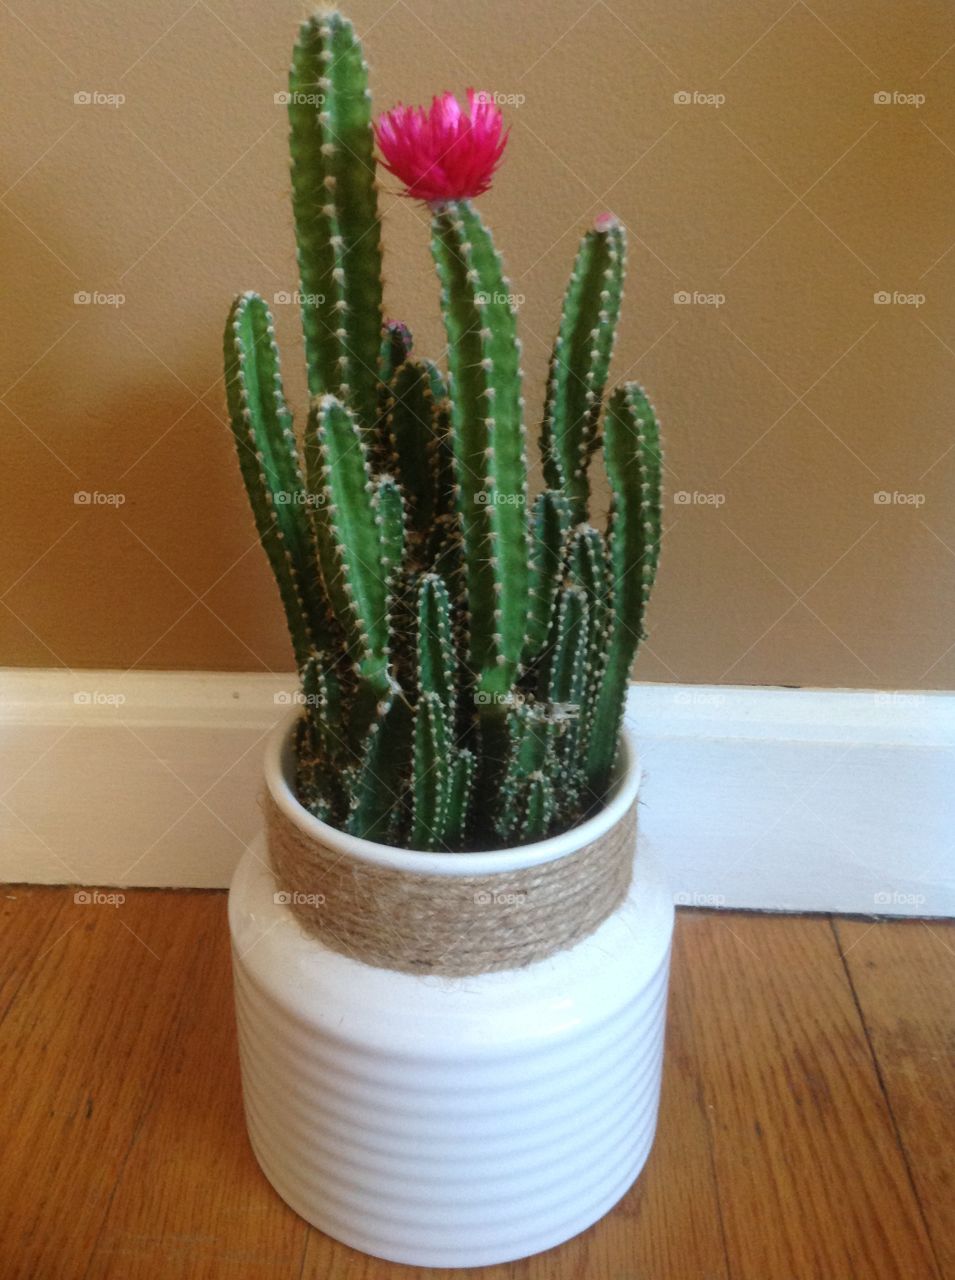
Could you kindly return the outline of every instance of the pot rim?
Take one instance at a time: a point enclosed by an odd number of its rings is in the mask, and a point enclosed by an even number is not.
[[[637,797],[642,773],[632,737],[624,726],[621,731],[621,750],[617,778],[611,787],[610,799],[597,814],[571,829],[547,839],[517,847],[469,852],[436,852],[409,850],[350,835],[313,816],[300,804],[293,789],[294,765],[293,730],[302,713],[294,707],[271,732],[266,746],[264,762],[265,781],[272,798],[284,815],[303,833],[339,853],[380,866],[415,874],[461,876],[513,872],[559,859],[600,839],[621,820]]]

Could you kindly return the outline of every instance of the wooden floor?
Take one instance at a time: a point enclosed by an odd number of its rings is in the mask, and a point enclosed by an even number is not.
[[[639,1183],[602,1223],[561,1248],[523,1262],[479,1271],[430,1271],[426,1276],[531,1280],[955,1280],[955,924],[684,912],[679,917],[674,959],[665,1081],[657,1144]],[[384,1280],[414,1276],[415,1270],[370,1260],[312,1230],[280,1201],[258,1170],[243,1132],[223,894],[129,891],[121,905],[74,902],[72,889],[0,889],[0,1275],[5,1280],[202,1280],[207,1277]]]

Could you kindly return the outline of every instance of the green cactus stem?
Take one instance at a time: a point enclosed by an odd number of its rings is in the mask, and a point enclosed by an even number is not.
[[[467,843],[470,820],[470,807],[473,794],[477,763],[475,755],[468,749],[463,748],[453,753],[448,787],[444,829],[444,841],[450,849],[463,849]]]
[[[595,797],[604,796],[616,756],[630,670],[643,630],[644,617],[658,562],[661,531],[661,459],[659,429],[655,413],[643,389],[633,382],[616,389],[610,400],[604,426],[604,453],[612,496],[608,533],[613,609],[606,661],[596,696],[588,747],[587,782]]]
[[[226,394],[239,461],[259,535],[278,583],[298,666],[302,667],[313,651],[334,642],[330,619],[318,581],[315,544],[308,516],[308,502],[290,413],[285,402],[272,317],[264,301],[252,292],[236,298],[227,321],[224,343]]]
[[[554,766],[553,748],[559,728],[559,721],[544,705],[522,703],[509,707],[506,720],[508,740],[507,756],[494,819],[494,828],[502,841],[509,842],[519,839],[531,787],[535,779]]]
[[[457,682],[450,599],[446,586],[439,576],[432,573],[422,578],[419,590],[418,625],[418,687],[421,694],[433,694],[437,699],[445,719],[449,737],[453,735],[456,715]]]
[[[390,397],[390,383],[398,369],[410,358],[413,347],[413,340],[411,332],[403,322],[389,321],[383,327],[378,363],[380,391],[386,398]]]
[[[395,371],[391,383],[385,430],[390,447],[390,464],[408,497],[410,526],[419,539],[432,529],[437,511],[440,483],[436,410],[429,371],[425,363],[408,360]]]
[[[523,812],[519,825],[519,843],[527,843],[541,839],[547,836],[553,823],[556,811],[554,788],[549,778],[543,774],[538,774],[528,782]]]
[[[410,761],[412,715],[401,697],[388,697],[379,704],[351,765],[344,770],[349,801],[343,826],[348,833],[372,840],[393,842],[401,830],[406,802],[406,779]]]
[[[568,550],[568,578],[584,590],[587,601],[587,645],[585,689],[577,730],[577,747],[582,752],[586,752],[590,737],[594,710],[606,663],[612,615],[611,576],[606,544],[602,534],[590,525],[581,524],[574,532]]]
[[[391,383],[395,373],[411,355],[413,344],[412,334],[405,324],[395,321],[387,321],[383,327],[377,365],[377,380],[376,420],[368,442],[374,462],[377,467],[387,467],[390,463],[385,425],[393,397]]]
[[[561,324],[552,353],[542,436],[542,451],[546,483],[552,488],[565,490],[571,503],[574,522],[585,520],[589,495],[588,465],[598,442],[598,423],[620,309],[625,270],[626,242],[624,229],[616,219],[604,219],[583,238],[564,300]]]
[[[366,65],[352,25],[338,13],[315,16],[301,25],[289,77],[290,148],[292,159],[292,202],[297,236],[309,391],[313,396],[331,392],[353,409],[363,428],[372,428],[377,416],[378,365],[382,328],[380,235],[373,137]]]
[[[560,592],[547,680],[547,691],[551,714],[557,723],[556,731],[552,732],[550,747],[553,764],[548,771],[548,777],[560,776],[564,783],[562,790],[553,796],[552,811],[569,816],[579,807],[583,771],[580,764],[580,754],[585,728],[585,708],[588,691],[589,609],[586,591],[580,586],[568,586]]]
[[[415,714],[414,747],[414,779],[411,839],[412,847],[418,849],[434,849],[443,842],[448,792],[448,769],[449,745],[444,710],[438,695],[428,692],[420,694]]]
[[[381,475],[373,483],[372,507],[379,540],[379,560],[388,596],[393,598],[400,579],[405,547],[405,505],[402,491],[395,479],[389,475]]]
[[[524,655],[525,664],[532,661],[544,650],[552,625],[555,605],[563,576],[564,544],[570,519],[570,504],[560,490],[545,490],[535,500],[531,520],[531,550],[529,596]]]
[[[352,413],[333,396],[327,395],[313,402],[308,428],[306,454],[309,488],[313,497],[314,520],[322,575],[329,599],[345,637],[348,656],[356,670],[380,699],[392,688],[387,673],[389,650],[389,587],[392,566],[382,560],[382,533],[374,499],[375,487],[367,461],[363,439]]]
[[[578,585],[563,588],[560,594],[555,627],[555,635],[549,656],[546,687],[548,699],[553,708],[562,708],[569,717],[576,720],[580,712],[586,689],[588,641],[588,606],[586,593]]]
[[[432,250],[438,270],[448,344],[451,427],[465,559],[470,635],[470,664],[475,673],[479,692],[489,696],[478,705],[494,712],[516,677],[523,647],[528,595],[527,482],[522,411],[520,353],[512,295],[488,231],[468,201],[443,205],[433,215]]]

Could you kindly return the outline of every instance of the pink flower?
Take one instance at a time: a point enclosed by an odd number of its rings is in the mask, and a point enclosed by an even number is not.
[[[432,99],[430,110],[397,104],[392,110],[382,113],[374,127],[385,167],[405,185],[407,195],[432,204],[480,195],[489,189],[492,177],[504,151],[509,131],[502,132],[502,115],[491,94],[467,89],[468,107],[464,109],[451,92]]]

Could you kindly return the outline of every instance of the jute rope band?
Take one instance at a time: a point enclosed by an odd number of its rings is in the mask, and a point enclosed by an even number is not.
[[[270,857],[278,888],[306,931],[331,949],[372,965],[408,973],[462,976],[520,968],[572,946],[596,930],[626,897],[631,879],[636,837],[637,800],[612,828],[595,841],[568,855],[518,871],[466,876],[419,873],[373,864],[329,847],[294,824],[269,795],[265,799]]]

